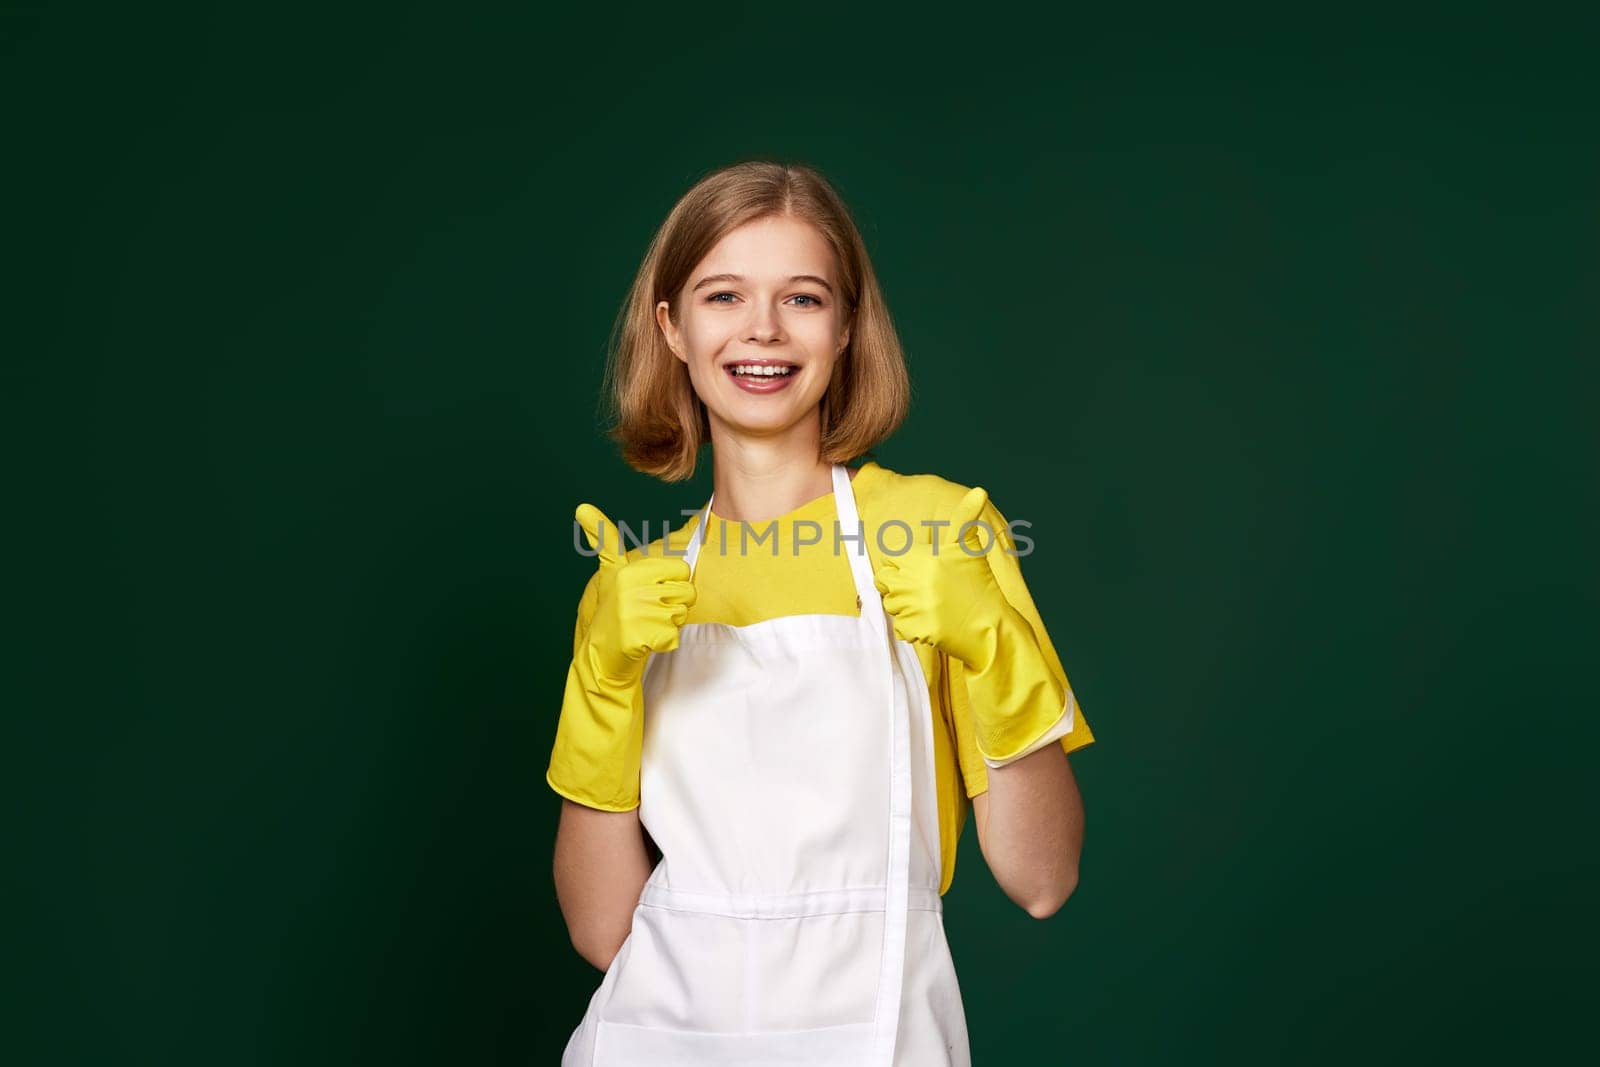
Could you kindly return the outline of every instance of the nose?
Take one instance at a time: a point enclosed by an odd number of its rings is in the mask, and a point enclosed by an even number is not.
[[[776,310],[770,303],[756,301],[751,304],[752,309],[747,323],[745,338],[749,342],[761,344],[769,344],[783,339],[781,320]]]

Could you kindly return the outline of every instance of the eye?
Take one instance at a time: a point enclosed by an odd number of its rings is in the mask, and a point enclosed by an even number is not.
[[[801,300],[810,300],[811,304],[800,306],[822,306],[822,301],[816,297],[809,294],[798,294],[794,299]]]
[[[733,294],[726,292],[718,292],[707,297],[707,302],[726,302],[724,301],[719,301],[718,298],[724,296],[733,296]]]

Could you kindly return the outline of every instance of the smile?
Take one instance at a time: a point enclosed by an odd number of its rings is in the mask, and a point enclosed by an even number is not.
[[[751,360],[726,364],[725,369],[742,390],[754,393],[770,393],[783,389],[800,369],[797,365],[780,361]]]

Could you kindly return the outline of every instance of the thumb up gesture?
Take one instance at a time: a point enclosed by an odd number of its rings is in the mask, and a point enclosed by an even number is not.
[[[621,688],[638,683],[650,651],[668,651],[678,646],[679,630],[695,597],[688,562],[680,556],[642,556],[629,559],[623,549],[618,528],[594,505],[585,502],[576,509],[575,518],[598,554],[597,607],[588,631],[587,641],[599,679]]]
[[[977,670],[986,666],[992,656],[995,624],[1010,608],[989,566],[987,552],[1000,550],[996,530],[985,529],[979,518],[989,500],[983,487],[973,487],[956,505],[944,530],[932,529],[928,542],[914,542],[904,555],[883,557],[873,576],[897,636],[906,641],[930,644]]]

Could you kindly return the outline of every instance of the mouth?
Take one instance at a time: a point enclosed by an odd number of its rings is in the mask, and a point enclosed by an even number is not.
[[[786,387],[798,374],[801,369],[799,365],[784,360],[752,359],[740,359],[724,364],[724,370],[743,391],[761,394],[777,392]]]

